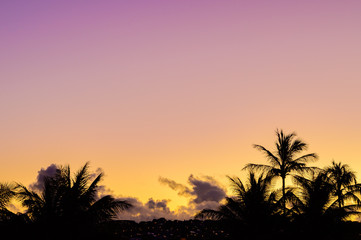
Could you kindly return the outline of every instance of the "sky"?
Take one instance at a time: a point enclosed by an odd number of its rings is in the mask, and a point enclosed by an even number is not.
[[[179,1],[134,0],[112,1],[47,1],[3,0],[0,6],[0,182],[12,181],[34,186],[42,173],[52,170],[55,165],[70,165],[74,172],[88,161],[93,172],[105,172],[103,184],[105,191],[117,197],[130,199],[140,210],[146,208],[149,217],[164,213],[181,218],[190,212],[219,202],[219,196],[231,194],[226,176],[245,176],[244,165],[248,163],[266,163],[264,156],[251,146],[257,143],[273,150],[276,129],[282,129],[288,133],[294,132],[309,145],[308,152],[316,152],[320,157],[315,166],[324,167],[334,160],[346,163],[361,176],[361,93],[361,47],[361,1],[291,1],[287,0],[223,1],[219,0]],[[215,190],[216,198],[206,199],[203,189]]]

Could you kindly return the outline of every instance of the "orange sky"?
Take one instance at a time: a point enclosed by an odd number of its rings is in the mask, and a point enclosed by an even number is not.
[[[39,170],[53,164],[70,164],[74,171],[89,160],[93,169],[102,168],[106,175],[104,183],[116,196],[135,197],[144,202],[151,198],[159,200],[170,199],[169,205],[171,209],[188,204],[189,199],[157,181],[161,176],[186,185],[191,174],[197,177],[212,176],[225,188],[229,187],[225,175],[242,175],[241,169],[247,162],[265,163],[264,157],[251,146],[255,143],[273,149],[276,128],[282,128],[287,132],[296,131],[300,138],[309,144],[309,152],[316,152],[321,157],[316,166],[325,166],[334,160],[349,164],[354,170],[361,173],[359,145],[361,141],[360,73],[361,51],[360,13],[361,4],[357,1],[349,1],[345,4],[337,1],[305,1],[294,3],[287,1],[229,1],[172,2],[164,1],[128,1],[101,3],[90,1],[85,5],[70,1],[59,4],[42,1],[31,4],[26,1],[14,3],[10,1],[0,5],[0,15],[2,38],[0,46],[0,122],[0,181],[14,181],[29,184],[35,181]]]

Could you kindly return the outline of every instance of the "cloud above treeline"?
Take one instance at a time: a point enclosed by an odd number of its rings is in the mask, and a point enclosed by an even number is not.
[[[176,220],[174,219],[183,220],[193,218],[196,213],[203,209],[215,209],[219,207],[220,203],[226,196],[226,192],[217,182],[214,178],[207,176],[202,178],[198,178],[192,175],[188,177],[188,186],[183,184],[178,183],[170,179],[162,177],[159,178],[159,182],[169,187],[180,195],[189,199],[188,205],[179,207],[176,211],[171,211],[168,206],[169,200],[155,200],[151,197],[145,204],[135,198],[120,198],[120,200],[125,200],[132,204],[134,207],[118,215],[119,219],[139,221],[147,221],[163,217],[170,220]]]
[[[226,194],[225,190],[216,182],[214,178],[207,176],[202,178],[196,178],[191,174],[188,178],[188,182],[190,187],[176,182],[167,178],[161,177],[159,179],[160,182],[168,186],[173,190],[177,191],[178,195],[192,198],[189,203],[200,204],[207,202],[214,202],[218,203],[225,198]]]
[[[145,203],[140,201],[136,198],[129,197],[127,198],[119,198],[119,200],[125,200],[133,205],[133,207],[125,211],[118,214],[118,219],[123,220],[131,220],[139,222],[142,221],[149,221],[160,218],[165,218],[171,220],[179,219],[180,220],[188,219],[192,217],[189,212],[185,209],[181,209],[176,211],[171,211],[168,206],[169,200],[155,200],[151,198]]]
[[[41,168],[38,172],[37,179],[35,183],[30,184],[29,188],[34,191],[42,191],[44,185],[44,181],[46,177],[50,177],[55,175],[58,168],[55,164],[52,164],[45,169]]]
[[[188,198],[188,204],[185,206],[181,206],[175,210],[170,210],[168,205],[171,200],[167,199],[159,199],[149,198],[147,202],[144,203],[135,197],[124,197],[116,196],[112,190],[103,185],[98,185],[98,199],[106,195],[111,195],[119,200],[125,200],[132,204],[133,207],[118,214],[118,219],[125,220],[144,221],[148,221],[159,218],[165,218],[171,220],[184,220],[192,218],[199,211],[206,208],[211,209],[215,209],[219,207],[220,203],[226,196],[226,192],[218,183],[215,179],[209,176],[196,177],[191,174],[188,178],[188,182],[187,185],[179,183],[171,179],[163,177],[159,177],[159,182],[164,185],[177,192],[181,196]],[[58,166],[52,163],[49,167],[40,169],[37,176],[36,181],[28,187],[32,190],[42,191],[45,177],[50,177],[55,175]],[[90,174],[91,181],[95,179],[98,175],[103,173],[103,169],[99,168]]]

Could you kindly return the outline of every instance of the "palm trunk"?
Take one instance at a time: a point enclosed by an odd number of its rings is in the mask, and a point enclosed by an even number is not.
[[[282,190],[283,200],[283,204],[282,202],[283,206],[282,206],[283,208],[283,213],[285,217],[286,213],[286,206],[285,191],[285,177],[282,177]]]
[[[338,192],[337,196],[338,194],[338,199],[339,209],[343,208],[342,207],[342,203],[341,200],[342,196],[339,190]]]

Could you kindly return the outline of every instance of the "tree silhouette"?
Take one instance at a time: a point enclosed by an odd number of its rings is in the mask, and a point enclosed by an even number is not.
[[[243,183],[239,178],[233,178],[229,177],[235,196],[226,198],[226,204],[220,206],[218,210],[204,209],[194,217],[201,219],[223,220],[228,226],[232,226],[234,235],[241,234],[242,237],[253,237],[258,236],[261,232],[269,233],[272,229],[278,214],[280,203],[276,200],[277,193],[271,190],[272,186],[271,182],[272,178],[267,175],[262,173],[257,176],[252,170],[248,174],[248,179],[247,183]],[[258,231],[262,228],[262,232]]]
[[[295,139],[296,135],[295,133],[287,134],[287,135],[281,130],[276,129],[276,133],[277,137],[276,146],[276,151],[272,152],[264,147],[260,145],[255,144],[254,147],[264,153],[270,165],[254,164],[247,164],[244,169],[257,169],[261,170],[266,171],[273,176],[277,176],[281,177],[282,181],[283,214],[286,215],[286,191],[285,180],[287,176],[293,172],[303,173],[303,172],[311,170],[312,168],[306,166],[307,162],[318,159],[315,153],[306,154],[301,156],[296,156],[300,153],[307,149],[307,144],[299,139]]]
[[[331,183],[333,190],[333,195],[337,197],[336,201],[337,201],[339,209],[345,205],[345,201],[349,200],[358,205],[361,205],[361,201],[358,196],[361,192],[361,185],[357,183],[355,174],[350,168],[347,164],[342,164],[341,162],[337,163],[333,161],[331,166],[326,168],[326,172],[328,179]]]
[[[6,183],[0,183],[0,220],[3,221],[9,220],[10,218],[14,217],[15,214],[8,210],[7,207],[11,200],[15,195],[15,193],[13,190],[14,187],[10,184]]]
[[[132,206],[127,202],[114,199],[112,196],[108,195],[101,197],[97,194],[99,183],[103,177],[103,173],[99,173],[92,181],[92,177],[88,169],[89,165],[87,162],[72,178],[69,166],[58,168],[54,176],[46,177],[45,176],[43,190],[39,193],[29,190],[24,186],[19,184],[17,187],[17,195],[23,204],[27,209],[27,213],[31,221],[39,226],[46,226],[50,233],[58,232],[62,227],[62,232],[70,238],[80,235],[79,231],[86,228],[89,229],[96,224],[111,220],[115,217],[118,211],[127,209]]]
[[[357,210],[358,206],[354,205],[345,205],[340,208],[338,205],[338,201],[333,201],[333,190],[334,188],[332,180],[330,180],[326,171],[321,171],[317,173],[312,173],[311,177],[307,178],[302,176],[295,176],[294,180],[300,191],[294,196],[293,203],[293,209],[298,215],[295,221],[300,229],[301,229],[305,232],[319,233],[325,237],[324,233],[331,235],[336,232],[337,228],[341,222],[345,220],[351,216],[360,214]]]

